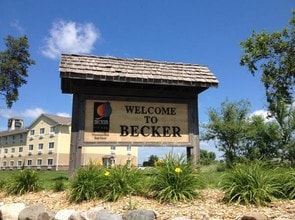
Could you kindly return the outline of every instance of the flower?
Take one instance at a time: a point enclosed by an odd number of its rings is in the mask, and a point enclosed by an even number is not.
[[[104,174],[105,176],[109,176],[110,174],[109,170],[108,172],[107,170]]]
[[[178,173],[182,172],[181,168],[177,167],[176,169],[175,167],[175,172]]]

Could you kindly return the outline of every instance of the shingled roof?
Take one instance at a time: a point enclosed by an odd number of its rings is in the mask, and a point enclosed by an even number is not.
[[[68,54],[62,54],[59,70],[61,78],[77,79],[94,80],[114,82],[121,82],[165,85],[197,87],[218,87],[218,80],[206,66],[186,63],[164,62],[139,59],[131,59],[97,56],[82,55]]]

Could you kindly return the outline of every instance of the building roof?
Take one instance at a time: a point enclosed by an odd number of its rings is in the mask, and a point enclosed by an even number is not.
[[[65,125],[70,125],[71,123],[71,118],[69,117],[60,116],[56,115],[46,114],[41,114],[52,120],[58,124]]]
[[[203,87],[207,88],[210,87],[218,87],[218,80],[206,66],[186,63],[164,62],[139,59],[127,59],[111,57],[96,56],[69,54],[62,54],[59,68],[60,72],[61,78],[78,79],[92,80],[116,82],[123,82],[147,84],[169,85],[176,86]]]

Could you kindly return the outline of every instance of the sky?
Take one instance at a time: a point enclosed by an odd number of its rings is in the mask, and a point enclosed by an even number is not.
[[[31,58],[37,63],[30,67],[28,81],[19,91],[19,99],[10,110],[6,108],[4,99],[0,96],[0,131],[7,129],[7,119],[11,117],[20,117],[24,119],[25,126],[29,126],[39,115],[43,113],[71,116],[72,106],[72,95],[62,93],[59,72],[60,53],[87,54],[101,56],[112,56],[122,58],[138,58],[158,61],[179,62],[206,65],[219,80],[219,88],[209,88],[199,95],[199,120],[200,124],[208,122],[208,108],[219,108],[221,103],[227,99],[232,102],[244,99],[250,101],[252,113],[266,113],[266,106],[265,91],[258,75],[253,77],[246,67],[242,67],[239,63],[242,53],[240,42],[245,41],[254,31],[258,33],[264,30],[270,33],[284,29],[291,18],[295,4],[295,0],[162,0],[61,0],[0,0],[0,52],[5,49],[4,39],[9,35],[16,37],[27,36],[29,41]],[[162,156],[165,151],[185,152],[185,149],[174,149],[141,148],[140,153],[141,161],[147,159],[149,155],[154,154]],[[201,149],[214,151],[219,158],[222,154],[216,150],[213,143],[200,142]]]

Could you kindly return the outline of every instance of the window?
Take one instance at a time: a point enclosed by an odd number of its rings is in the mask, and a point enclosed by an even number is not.
[[[131,146],[127,146],[127,152],[131,152]]]
[[[33,144],[29,145],[29,151],[33,151],[33,145],[31,145]]]
[[[53,150],[54,148],[54,142],[50,142],[49,145],[49,150]]]
[[[27,161],[27,166],[32,166],[32,160],[30,159],[28,160]]]
[[[37,166],[42,166],[42,159],[37,159]]]
[[[12,138],[12,142],[15,143],[15,135],[13,135]]]
[[[42,151],[43,149],[43,143],[39,143],[41,144],[38,144],[38,151]]]
[[[10,168],[13,168],[14,164],[14,163],[13,159],[11,162],[10,160]]]
[[[30,130],[30,136],[34,136],[35,132],[34,130]]]
[[[51,158],[47,160],[47,164],[48,166],[52,166],[53,164],[53,159]]]
[[[20,142],[23,142],[23,134],[20,134]]]
[[[6,160],[5,162],[4,160],[2,163],[3,168],[5,168],[7,164]]]
[[[22,164],[22,161],[20,159],[17,163],[18,168],[21,168]]]
[[[11,153],[15,153],[15,148],[11,148]]]
[[[40,128],[40,135],[43,134],[45,134],[45,128]]]
[[[6,149],[8,148],[4,149],[4,153],[7,154],[8,153],[8,149]]]
[[[23,151],[23,147],[19,147],[19,153],[22,153]]]
[[[50,128],[50,133],[55,133],[56,129],[56,128],[57,127],[53,126],[51,127]]]

